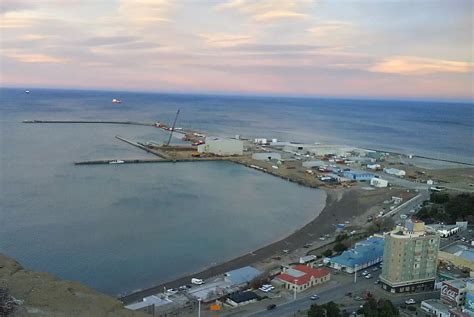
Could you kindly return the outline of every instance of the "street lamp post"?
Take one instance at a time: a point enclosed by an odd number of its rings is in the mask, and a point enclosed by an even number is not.
[[[294,300],[296,300],[296,289],[298,280],[296,278],[294,281]]]
[[[203,299],[199,298],[198,299],[198,317],[202,316],[201,315],[201,300]]]

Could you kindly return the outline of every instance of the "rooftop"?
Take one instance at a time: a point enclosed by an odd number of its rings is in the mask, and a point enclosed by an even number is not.
[[[459,256],[471,261],[474,261],[474,248],[468,246],[460,242],[448,246],[448,247],[441,250],[445,252],[453,254],[457,256]]]
[[[235,293],[229,296],[229,300],[230,299],[235,302],[238,303],[244,302],[255,299],[258,299],[258,297],[254,292],[248,291],[243,292]]]
[[[316,278],[320,278],[329,275],[330,271],[324,268],[314,268],[310,266],[301,264],[292,267],[291,269],[286,270],[286,272],[281,274],[276,277],[279,279],[291,283],[295,283],[295,279],[297,285],[303,285],[309,282],[312,277]]]
[[[337,256],[331,258],[330,261],[349,267],[353,267],[358,266],[373,260],[379,257],[383,256],[384,244],[384,238],[372,236],[365,240],[360,242],[356,243],[354,248],[343,252],[341,255]]]
[[[436,309],[437,311],[441,311],[447,314],[449,314],[449,310],[452,308],[447,305],[443,304],[440,300],[436,299],[427,299],[429,300],[424,300],[423,302],[430,305]]]
[[[155,295],[151,295],[153,296],[144,297],[142,301],[130,304],[124,307],[131,310],[136,310],[147,307],[152,305],[159,306],[165,305],[173,302],[166,297],[162,298],[161,298]]]
[[[226,276],[226,280],[230,281],[233,285],[238,285],[250,282],[251,281],[255,278],[262,274],[262,272],[251,266],[247,266],[234,270],[230,271],[225,274]]]

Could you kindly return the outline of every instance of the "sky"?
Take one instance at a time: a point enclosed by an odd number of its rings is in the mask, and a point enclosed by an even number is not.
[[[192,0],[0,0],[0,85],[8,87],[46,87],[196,93],[217,93],[310,96],[412,98],[473,100],[473,0],[420,0],[416,1],[366,0],[232,0],[224,1]]]

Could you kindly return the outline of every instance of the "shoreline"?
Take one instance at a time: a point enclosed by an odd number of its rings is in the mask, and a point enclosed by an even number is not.
[[[350,208],[343,208],[353,206],[355,201],[357,201],[357,190],[331,189],[323,189],[326,194],[326,202],[324,207],[319,214],[308,223],[287,236],[281,239],[266,245],[258,249],[207,268],[193,274],[188,274],[179,278],[149,288],[134,292],[125,296],[117,297],[126,305],[138,301],[145,297],[161,292],[164,287],[169,288],[176,288],[185,284],[189,284],[192,277],[196,277],[204,279],[225,273],[231,270],[252,264],[266,259],[287,248],[295,249],[300,248],[305,244],[316,239],[316,235],[312,236],[308,235],[317,232],[318,235],[334,232],[334,228],[333,223],[343,218],[353,215]]]

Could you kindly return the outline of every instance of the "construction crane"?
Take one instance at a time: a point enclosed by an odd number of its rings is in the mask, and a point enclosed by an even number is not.
[[[166,146],[170,146],[169,145],[171,141],[172,136],[175,129],[176,121],[177,123],[178,116],[180,112],[180,109],[178,109],[172,126],[169,138],[167,144],[166,142]]]

